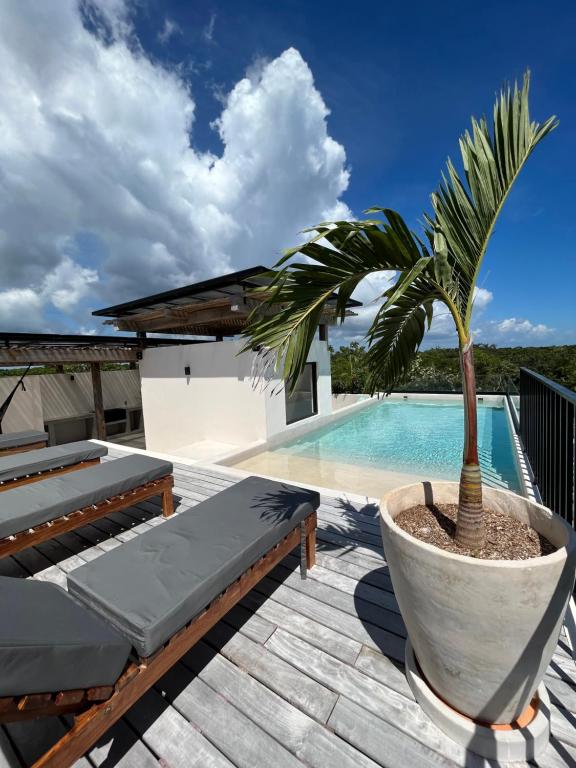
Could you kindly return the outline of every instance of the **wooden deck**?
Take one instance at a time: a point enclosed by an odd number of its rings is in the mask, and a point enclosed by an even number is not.
[[[415,702],[404,678],[403,667],[405,632],[384,562],[375,503],[354,504],[336,496],[323,497],[319,515],[317,564],[305,582],[300,579],[294,554],[278,567],[113,728],[77,766],[109,768],[225,768],[303,768],[405,768],[494,765],[458,747],[431,723]],[[0,574],[49,580],[65,586],[67,572],[161,523],[159,500],[153,499],[0,562]],[[576,667],[562,641],[545,678],[553,705],[553,740],[538,765],[547,768],[576,765]],[[67,723],[54,719],[10,725],[0,729],[0,768],[28,765],[58,737]],[[175,464],[175,510],[185,510],[237,481],[237,473]],[[123,455],[121,449],[110,449],[110,459]]]

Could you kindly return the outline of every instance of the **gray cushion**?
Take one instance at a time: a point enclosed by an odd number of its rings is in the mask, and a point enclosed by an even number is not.
[[[63,589],[50,583],[23,579],[0,577],[0,696],[16,696],[31,693],[44,693],[113,684],[121,673],[130,652],[130,644],[111,627],[67,594]]]
[[[25,477],[30,475],[73,465],[85,461],[94,460],[107,455],[108,451],[105,446],[87,441],[79,441],[30,451],[0,458],[0,483]]]
[[[105,618],[128,638],[141,656],[149,656],[312,512],[319,504],[318,493],[255,477],[250,477],[68,574],[68,590]]]
[[[95,504],[172,473],[173,468],[171,463],[144,455],[131,455],[76,472],[43,480],[0,493],[0,539],[57,518],[81,508]]]
[[[16,447],[19,447],[40,442],[47,442],[48,438],[48,433],[40,431],[28,430],[19,432],[2,434],[0,436],[0,450]]]

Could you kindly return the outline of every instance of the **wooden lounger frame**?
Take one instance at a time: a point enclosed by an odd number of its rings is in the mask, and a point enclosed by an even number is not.
[[[47,439],[45,440],[23,445],[8,447],[4,448],[0,448],[0,457],[44,448],[47,447]]]
[[[97,504],[77,510],[64,516],[55,519],[5,538],[0,539],[0,558],[12,555],[22,550],[53,538],[59,535],[87,524],[95,520],[126,508],[157,495],[162,495],[162,512],[164,517],[169,517],[173,512],[173,497],[172,490],[174,482],[172,475],[167,475],[157,480],[146,483],[122,494],[102,501]]]
[[[294,549],[301,544],[301,572],[304,578],[306,569],[315,565],[315,554],[317,515],[313,512],[295,529],[270,550],[214,600],[197,616],[175,634],[152,657],[129,660],[122,674],[114,686],[22,696],[13,698],[0,698],[0,723],[65,714],[76,713],[73,725],[62,738],[34,763],[33,768],[68,768],[88,751],[109,728],[184,655],[239,601],[266,575]]]
[[[32,473],[25,476],[4,481],[0,481],[0,492],[24,485],[32,483],[58,475],[64,474],[81,469],[92,467],[101,463],[99,458],[77,462],[69,465]]]

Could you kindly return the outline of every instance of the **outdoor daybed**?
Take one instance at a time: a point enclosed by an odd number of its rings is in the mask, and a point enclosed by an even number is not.
[[[0,456],[40,449],[46,446],[49,438],[48,433],[41,431],[28,430],[12,433],[0,434]]]
[[[0,557],[7,556],[81,526],[99,518],[128,507],[145,499],[162,494],[163,515],[167,518],[173,511],[173,492],[172,463],[143,455],[131,455],[91,467],[80,472],[74,472],[14,488],[0,493]]]
[[[318,493],[252,476],[68,574],[68,594],[56,585],[5,578],[0,579],[0,612],[14,617],[14,621],[0,623],[0,722],[76,712],[72,728],[34,764],[34,768],[66,768],[80,758],[127,710],[273,568],[297,546],[301,545],[301,574],[314,565],[316,516],[319,499]]]
[[[107,455],[108,450],[105,446],[88,441],[81,441],[59,445],[26,452],[26,455],[19,454],[0,456],[0,491],[37,481],[52,476],[90,467],[100,463],[100,458]]]

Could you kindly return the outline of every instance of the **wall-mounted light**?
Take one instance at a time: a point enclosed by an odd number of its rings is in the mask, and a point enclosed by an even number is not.
[[[72,375],[70,375],[70,381],[73,381],[71,382],[75,381],[75,377],[72,373]]]
[[[189,365],[188,365],[184,367],[185,376],[189,377],[191,374],[191,369]]]

